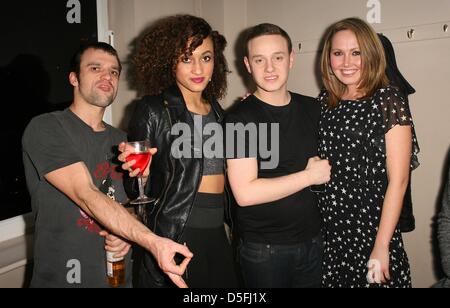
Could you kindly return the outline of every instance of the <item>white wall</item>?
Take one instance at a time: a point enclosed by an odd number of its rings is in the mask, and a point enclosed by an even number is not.
[[[412,268],[413,282],[416,287],[428,287],[436,281],[433,271],[432,240],[432,220],[441,183],[444,163],[450,143],[450,125],[448,119],[450,112],[450,105],[447,91],[450,72],[450,38],[427,40],[421,40],[440,30],[428,26],[419,26],[416,40],[406,40],[406,30],[413,26],[431,24],[450,20],[450,0],[436,0],[430,1],[412,0],[381,1],[381,24],[374,25],[375,29],[384,33],[393,40],[399,66],[405,77],[415,86],[417,93],[411,97],[410,103],[422,152],[419,157],[422,166],[413,173],[413,199],[418,228],[412,233],[405,236],[407,250],[409,254]],[[293,41],[302,43],[305,48],[296,58],[296,65],[291,75],[290,84],[291,90],[315,96],[319,90],[315,75],[315,62],[318,41],[329,24],[342,18],[354,16],[366,18],[369,9],[367,7],[368,0],[343,0],[337,1],[321,0],[137,0],[132,1],[110,0],[110,24],[116,35],[116,46],[119,50],[122,59],[126,59],[129,52],[128,45],[148,23],[161,16],[178,13],[196,14],[208,20],[212,25],[226,36],[229,43],[226,54],[232,73],[229,77],[229,91],[223,105],[228,106],[239,96],[246,92],[235,66],[234,42],[243,28],[262,22],[270,22],[280,25],[291,34]],[[121,123],[126,106],[134,99],[135,93],[129,90],[126,82],[122,82],[119,96],[113,108],[113,122],[116,126]]]

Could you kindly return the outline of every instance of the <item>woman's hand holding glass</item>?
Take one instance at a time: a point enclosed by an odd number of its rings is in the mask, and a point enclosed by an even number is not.
[[[150,167],[152,160],[152,156],[156,154],[157,152],[157,148],[150,148],[150,159],[146,167],[141,174],[141,171],[139,167],[135,169],[131,167],[136,164],[136,160],[133,160],[127,161],[127,159],[130,155],[134,153],[134,150],[131,148],[127,148],[127,143],[124,142],[119,145],[119,150],[121,153],[118,158],[123,164],[122,169],[129,171],[129,176],[132,177],[136,177],[140,175],[140,173],[143,178],[148,178],[148,177],[150,173]]]
[[[157,148],[151,148],[149,141],[137,141],[135,142],[126,142],[119,144],[119,150],[122,152],[118,158],[123,163],[122,168],[129,171],[130,177],[138,177],[139,191],[139,197],[136,199],[131,201],[130,204],[142,204],[151,202],[155,199],[147,197],[144,193],[144,187],[147,181],[150,171],[150,167],[153,155],[157,152]]]

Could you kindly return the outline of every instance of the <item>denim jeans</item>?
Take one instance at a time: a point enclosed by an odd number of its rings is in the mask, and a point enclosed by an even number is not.
[[[239,260],[245,287],[248,288],[321,288],[322,275],[323,242],[321,234],[313,239],[298,244],[290,245],[271,245],[260,243],[254,243],[241,241],[239,247]]]

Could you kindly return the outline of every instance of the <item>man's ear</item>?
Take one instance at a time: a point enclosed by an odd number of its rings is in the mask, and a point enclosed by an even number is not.
[[[249,74],[253,74],[252,73],[248,57],[246,57],[248,56],[244,57],[244,62],[246,67]]]
[[[290,54],[290,66],[289,64],[290,69],[292,69],[294,65],[295,59],[295,54],[293,49]]]
[[[79,82],[77,76],[75,72],[71,72],[69,75],[69,79],[70,83],[73,87],[77,87],[79,84]]]

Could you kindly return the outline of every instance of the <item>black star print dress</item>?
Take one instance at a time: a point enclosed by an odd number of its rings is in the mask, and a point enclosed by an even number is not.
[[[332,176],[324,193],[319,193],[319,204],[324,223],[325,245],[323,276],[323,287],[359,288],[380,286],[367,283],[367,266],[377,234],[387,183],[385,134],[396,125],[411,125],[413,135],[413,154],[411,160],[411,170],[419,166],[416,155],[419,150],[408,104],[396,88],[386,87],[376,91],[373,97],[363,100],[341,101],[336,108],[327,108],[327,92],[322,92],[318,99],[321,104],[321,118],[319,132],[319,155],[330,160],[332,167]],[[411,283],[408,259],[403,247],[401,233],[397,227],[390,245],[390,265],[391,281],[381,287],[410,287]]]

